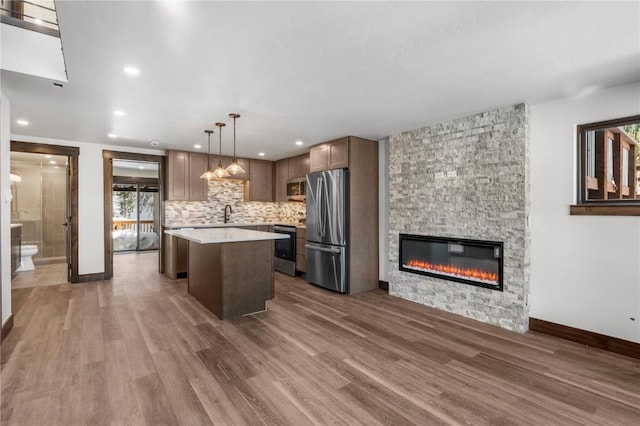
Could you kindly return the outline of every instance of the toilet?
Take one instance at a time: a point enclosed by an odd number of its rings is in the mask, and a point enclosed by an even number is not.
[[[38,253],[38,249],[37,245],[21,245],[21,258],[20,265],[17,269],[16,272],[30,271],[35,269],[34,263],[31,257]]]

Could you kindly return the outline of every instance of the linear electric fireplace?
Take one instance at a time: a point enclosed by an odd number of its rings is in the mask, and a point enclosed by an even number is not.
[[[499,242],[449,238],[404,234],[400,234],[400,243],[399,270],[408,272],[425,275],[501,291],[503,290],[503,243]]]

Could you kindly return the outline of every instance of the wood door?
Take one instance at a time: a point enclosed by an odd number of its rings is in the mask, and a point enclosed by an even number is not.
[[[289,178],[289,159],[283,159],[275,162],[275,188],[274,186],[275,200],[277,202],[286,202],[287,200],[286,188],[287,182]]]
[[[188,200],[193,201],[207,201],[208,197],[208,181],[199,177],[207,170],[207,163],[208,155],[203,153],[197,153],[189,152],[189,195]]]
[[[184,201],[189,200],[189,152],[168,150],[167,153],[168,162],[167,173],[167,200]]]
[[[310,172],[313,172],[327,170],[328,166],[329,158],[328,144],[320,144],[310,148],[309,159],[309,166]]]
[[[328,147],[328,168],[329,170],[341,168],[349,168],[349,139],[350,138],[346,137],[327,143]]]
[[[250,159],[250,176],[248,196],[248,201],[273,201],[272,162],[268,161]]]

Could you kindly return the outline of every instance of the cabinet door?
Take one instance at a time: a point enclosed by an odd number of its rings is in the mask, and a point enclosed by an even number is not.
[[[303,155],[289,158],[289,179],[296,178],[302,178],[306,176],[309,172],[309,154],[305,154]]]
[[[283,159],[275,162],[275,186],[274,190],[276,202],[282,202],[287,201],[286,188],[287,181],[289,178],[289,159]]]
[[[310,172],[313,172],[327,170],[329,159],[329,153],[327,144],[320,144],[310,148],[310,154],[309,152],[310,160],[309,164]]]
[[[327,143],[328,147],[328,170],[342,168],[348,168],[349,164],[349,149],[348,138],[347,137],[333,141]]]
[[[189,200],[189,153],[187,152],[167,150],[168,163],[167,168],[167,200],[185,201]]]
[[[272,162],[268,161],[250,159],[250,176],[248,196],[248,201],[273,201]]]
[[[206,201],[208,197],[208,181],[199,177],[207,170],[207,161],[208,155],[203,153],[197,153],[189,152],[189,195],[188,200],[193,201]]]

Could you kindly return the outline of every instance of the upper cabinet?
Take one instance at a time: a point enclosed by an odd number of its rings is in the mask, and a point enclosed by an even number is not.
[[[335,140],[311,147],[310,152],[310,172],[312,172],[342,168],[349,168],[349,137],[344,137]]]
[[[286,191],[286,185],[289,178],[289,167],[290,159],[283,159],[275,162],[274,169],[275,169],[274,174],[275,179],[274,180],[274,201],[279,202],[284,202],[288,201]]]
[[[302,178],[306,176],[310,171],[309,167],[310,159],[309,154],[304,154],[299,156],[288,158],[288,171],[289,179]]]
[[[207,154],[168,150],[167,153],[167,200],[180,201],[206,201],[208,189],[206,180],[199,178],[206,169],[207,165]]]
[[[327,144],[321,144],[310,147],[310,172],[313,172],[327,170],[328,166],[328,148]]]
[[[251,159],[249,168],[250,172],[249,181],[246,185],[244,197],[245,201],[273,201],[274,197],[273,196],[273,163],[269,161]]]
[[[208,181],[200,177],[207,169],[207,165],[208,155],[203,153],[195,153],[189,152],[189,165],[190,169],[189,176],[189,200],[196,201],[206,201],[208,198]]]

